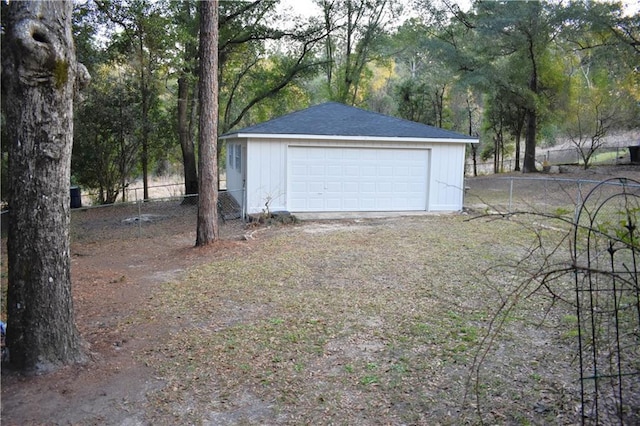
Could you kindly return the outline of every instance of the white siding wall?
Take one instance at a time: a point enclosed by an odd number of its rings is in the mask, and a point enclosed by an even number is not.
[[[462,210],[463,204],[464,182],[464,168],[465,148],[465,144],[433,144],[429,196],[429,211],[457,211]]]
[[[286,149],[287,145],[286,141],[276,140],[249,140],[247,146],[247,214],[262,213],[269,199],[269,211],[286,210]]]
[[[465,143],[394,143],[357,141],[313,140],[305,140],[286,139],[280,140],[258,139],[249,139],[246,144],[246,154],[244,164],[247,168],[246,182],[247,214],[262,213],[268,198],[270,211],[287,210],[287,149],[289,145],[300,146],[327,146],[414,148],[427,148],[432,150],[429,156],[428,211],[457,211],[463,208],[464,169]],[[228,175],[229,188],[237,188],[234,178]],[[237,143],[237,140],[230,139],[227,143]],[[240,178],[240,189],[243,182]]]
[[[227,190],[242,207],[243,201],[243,188],[244,172],[246,169],[246,160],[247,144],[246,140],[234,139],[230,140],[227,140],[227,157],[226,168]],[[237,169],[235,166],[235,158],[231,158],[230,153],[232,152],[231,145],[240,145],[242,150],[242,155],[241,168]]]

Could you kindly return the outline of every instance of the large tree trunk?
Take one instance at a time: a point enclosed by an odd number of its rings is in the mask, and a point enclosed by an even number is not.
[[[537,124],[537,120],[538,116],[535,102],[531,102],[526,113],[526,125],[525,150],[523,164],[523,173],[530,173],[538,171],[536,167],[535,160]],[[529,57],[532,66],[530,79],[529,82],[529,90],[534,96],[538,96],[538,78],[536,57],[534,49],[534,45],[532,39],[529,42]]]
[[[140,63],[141,70],[140,74],[141,78],[140,84],[141,88],[142,112],[142,133],[141,137],[142,141],[141,161],[141,165],[143,176],[143,200],[149,200],[149,175],[148,171],[149,165],[149,128],[150,124],[149,113],[149,107],[150,97],[148,83],[145,76],[146,74],[144,68],[144,52],[141,37],[140,44]]]
[[[217,143],[218,105],[218,0],[201,2],[200,29],[200,57],[201,61],[199,94],[200,102],[199,141],[199,187],[197,229],[197,235],[196,246],[203,246],[211,243],[218,239],[218,214],[217,210],[218,188]]]
[[[514,171],[519,171],[521,170],[520,165],[520,160],[521,140],[521,135],[519,132],[516,136],[515,143],[515,160]]]
[[[476,177],[478,176],[477,163],[477,151],[478,149],[477,144],[471,144],[472,154],[473,172],[473,176]]]
[[[27,2],[11,1],[6,26],[6,39],[2,47],[2,99],[7,121],[9,153],[9,191],[10,225],[8,237],[8,269],[9,275],[7,344],[10,350],[11,361],[19,370],[41,372],[52,370],[58,366],[85,360],[83,346],[75,325],[71,287],[69,247],[70,183],[70,166],[73,137],[73,105],[74,87],[78,70],[72,36],[72,3],[68,1],[39,1]]]
[[[197,174],[195,153],[189,118],[189,83],[187,78],[183,76],[178,79],[178,122],[179,140],[182,151],[185,185],[185,195],[194,195],[198,194],[198,178]]]
[[[525,141],[525,150],[523,164],[523,173],[527,173],[538,172],[535,163],[536,138],[537,120],[537,115],[534,109],[527,110],[527,123]]]

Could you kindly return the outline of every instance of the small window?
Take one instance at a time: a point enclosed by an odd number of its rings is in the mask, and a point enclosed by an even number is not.
[[[235,168],[239,171],[241,171],[241,158],[242,148],[240,144],[237,144],[235,150]]]
[[[228,159],[228,163],[233,169],[234,165],[234,151],[235,145],[233,144],[228,144],[227,147]]]

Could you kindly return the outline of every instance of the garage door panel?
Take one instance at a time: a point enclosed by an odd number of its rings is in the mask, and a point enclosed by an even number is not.
[[[410,192],[409,188],[409,184],[406,182],[397,182],[394,187],[395,188],[395,192],[401,196],[403,196],[404,193],[409,192]]]
[[[359,186],[359,191],[362,196],[369,195],[367,194],[372,194],[372,195],[376,193],[376,183],[374,182],[361,182]]]
[[[424,188],[423,187],[421,184],[415,183],[409,183],[408,186],[407,191],[413,193],[415,193],[420,191]]]
[[[409,208],[409,204],[410,204],[407,199],[401,198],[397,198],[393,200],[394,204],[403,209],[404,210],[410,209]]]
[[[428,151],[412,149],[343,148],[338,147],[289,147],[288,152],[288,208],[292,211],[376,211],[426,210],[427,199]]]
[[[343,153],[339,150],[326,150],[324,153],[324,157],[329,160],[338,160],[342,159],[343,155]]]
[[[288,157],[290,160],[305,159],[307,158],[307,152],[302,150],[289,150],[288,153]]]
[[[343,193],[342,182],[326,182],[324,189],[328,192],[331,193]]]
[[[327,197],[325,207],[326,205],[326,210],[330,211],[335,210],[339,210],[342,206],[342,202],[341,197],[335,198]]]
[[[378,182],[377,186],[376,187],[376,192],[387,195],[385,194],[393,194],[394,190],[396,190],[397,186],[394,182]]]
[[[326,170],[324,165],[319,165],[321,166],[315,165],[309,165],[308,169],[308,173],[310,176],[317,177],[324,177],[325,175]]]
[[[294,193],[303,193],[307,191],[307,183],[305,182],[295,182],[295,181],[291,183],[291,192]]]
[[[362,177],[372,178],[376,177],[377,173],[377,169],[375,165],[364,165],[359,169],[361,170],[360,175]]]
[[[322,211],[322,209],[324,209],[325,202],[323,198],[312,198],[307,201],[308,211]]]
[[[356,182],[344,182],[343,187],[344,192],[348,194],[357,194],[359,190],[360,185]]]
[[[378,166],[377,169],[378,176],[388,178],[392,178],[393,176],[393,167],[391,166]]]
[[[325,187],[323,182],[316,182],[312,181],[307,183],[307,190],[310,194],[311,195],[318,194],[319,197],[324,191]]]
[[[392,201],[392,197],[390,196],[385,197],[383,196],[378,196],[375,201],[376,205],[376,210],[380,211],[387,210],[389,210],[387,206],[391,205]]]
[[[410,176],[415,177],[422,176],[424,172],[424,170],[422,167],[416,166],[412,166],[410,169],[409,174]]]
[[[357,199],[345,199],[343,205],[343,206],[345,210],[343,211],[359,211],[360,208],[361,210],[361,204],[359,200]]]
[[[348,177],[356,177],[360,175],[360,169],[358,166],[352,165],[354,166],[345,165],[343,171],[343,176]]]
[[[308,168],[305,166],[300,165],[296,165],[291,168],[291,175],[295,177],[296,176],[306,176],[308,172]]]
[[[333,176],[338,177],[342,176],[343,172],[343,167],[339,165],[328,165],[326,170],[327,176]]]
[[[347,160],[355,160],[364,159],[364,155],[367,155],[363,152],[360,152],[360,150],[352,149],[347,149],[335,148],[335,149],[340,151],[342,155],[341,156],[342,159]]]
[[[404,166],[400,167],[395,167],[394,170],[394,177],[400,178],[405,177],[410,175],[410,172],[408,167]]]
[[[359,201],[360,210],[365,211],[372,211],[376,209],[376,206],[375,199],[371,198],[361,198]],[[355,211],[359,211],[357,210],[352,210]]]

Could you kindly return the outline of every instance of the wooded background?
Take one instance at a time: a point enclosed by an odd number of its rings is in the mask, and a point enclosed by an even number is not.
[[[578,1],[564,2],[547,1],[525,2],[476,1],[464,12],[455,1],[343,0],[314,0],[318,13],[311,16],[296,16],[277,1],[221,1],[219,8],[219,134],[322,102],[331,100],[479,137],[482,143],[469,149],[474,162],[493,161],[496,172],[506,157],[515,162],[515,170],[535,171],[535,148],[552,146],[560,140],[584,152],[586,165],[610,133],[640,128],[640,19],[637,13],[631,14],[619,3]],[[185,194],[197,194],[198,81],[200,73],[198,53],[198,6],[196,1],[123,1],[95,0],[75,3],[73,21],[78,60],[88,68],[93,80],[75,107],[75,128],[71,184],[96,193],[96,203],[112,203],[123,198],[124,190],[134,180],[142,177],[146,189],[149,176],[171,173],[184,175]],[[219,162],[224,167],[225,146],[219,145]],[[3,162],[7,158],[3,136]]]

